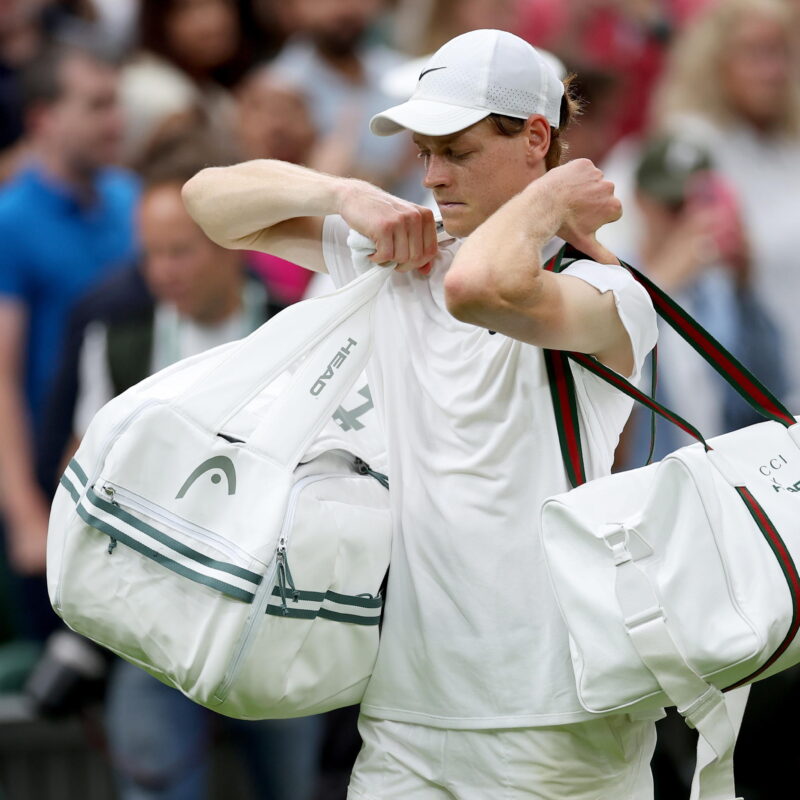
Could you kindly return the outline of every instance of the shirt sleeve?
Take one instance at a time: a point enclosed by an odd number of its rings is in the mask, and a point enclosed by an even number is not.
[[[24,265],[15,236],[4,218],[0,223],[0,241],[4,242],[0,250],[0,296],[7,299],[26,300],[28,295],[28,288],[26,278],[27,271]]]
[[[578,277],[596,288],[602,293],[609,291],[613,292],[618,315],[631,341],[634,360],[634,371],[627,379],[634,383],[639,382],[646,357],[655,345],[658,337],[657,317],[650,298],[645,290],[626,269],[618,265],[605,265],[586,260],[579,260],[567,267],[562,274]]]

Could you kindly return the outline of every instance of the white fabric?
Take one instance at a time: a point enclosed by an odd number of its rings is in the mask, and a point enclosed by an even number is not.
[[[379,136],[391,135],[405,128],[427,135],[448,135],[467,128],[492,113],[525,119],[532,114],[543,114],[552,127],[559,128],[560,108],[564,87],[550,59],[544,57],[526,41],[508,32],[495,30],[474,30],[456,37],[441,47],[421,69],[415,91],[408,101],[374,116],[370,123],[371,131]]]
[[[417,725],[360,717],[359,728],[364,744],[355,765],[347,800],[471,800],[620,800],[651,800],[654,790],[649,765],[655,746],[655,729],[652,721],[632,721],[625,714],[568,725],[552,727],[503,730],[452,731]]]
[[[429,278],[415,273],[395,274],[377,301],[375,353],[367,372],[378,412],[383,416],[388,451],[394,533],[388,604],[378,662],[361,708],[375,717],[453,728],[491,728],[554,724],[589,718],[576,699],[567,636],[550,589],[535,534],[537,509],[544,497],[567,488],[542,354],[538,348],[455,320],[446,310],[442,283],[459,243],[440,250]],[[608,474],[619,433],[631,409],[629,401],[577,367],[575,373],[589,475]],[[637,370],[656,339],[655,315],[644,291],[620,268],[577,262],[566,271],[614,293],[623,323],[632,334]],[[328,270],[339,286],[358,273],[346,243],[349,230],[340,217],[328,217],[324,224],[323,251]]]
[[[359,461],[365,414],[339,406],[361,374],[370,354],[375,298],[391,273],[378,267],[346,289],[289,307],[242,341],[224,345],[168,367],[125,392],[100,409],[62,479],[51,510],[47,558],[48,591],[54,608],[69,626],[145,669],[208,708],[239,718],[270,718],[314,713],[359,702],[374,664],[382,599],[379,591],[389,563],[391,524],[386,487]]]

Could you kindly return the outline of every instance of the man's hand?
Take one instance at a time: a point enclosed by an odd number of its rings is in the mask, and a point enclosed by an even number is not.
[[[536,182],[538,188],[551,193],[561,220],[557,235],[587,255],[602,263],[618,263],[616,258],[595,240],[596,231],[605,224],[620,219],[622,212],[621,202],[614,195],[614,185],[605,179],[602,172],[588,159],[577,159],[562,166],[552,169]]]
[[[366,182],[350,180],[343,184],[340,196],[339,213],[348,225],[376,243],[376,251],[369,259],[378,265],[397,261],[399,271],[409,271],[427,267],[435,256],[438,249],[433,212],[429,209],[397,198]]]

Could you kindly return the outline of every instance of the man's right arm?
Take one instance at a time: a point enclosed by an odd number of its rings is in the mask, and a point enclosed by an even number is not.
[[[273,254],[319,272],[326,271],[322,248],[322,226],[325,215],[340,214],[349,226],[376,242],[377,250],[371,259],[376,263],[397,262],[405,269],[415,269],[425,265],[434,257],[437,249],[435,227],[431,210],[399,199],[366,182],[324,174],[301,166],[273,160],[257,160],[226,167],[204,168],[183,187],[184,202],[190,214],[212,240],[225,248],[253,250]]]
[[[36,574],[44,571],[46,538],[49,510],[49,503],[39,487],[35,477],[32,437],[23,391],[24,334],[27,323],[27,315],[23,304],[14,299],[3,297],[0,301],[0,420],[0,494],[7,527],[9,555],[13,567],[20,573]]]

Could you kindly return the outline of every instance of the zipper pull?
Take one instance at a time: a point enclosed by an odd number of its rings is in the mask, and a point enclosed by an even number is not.
[[[286,600],[286,587],[285,564],[285,550],[279,547],[276,557],[278,561],[277,571],[278,585],[282,608],[284,615],[288,614],[288,610]]]
[[[389,480],[387,476],[371,469],[368,464],[359,457],[355,457],[354,462],[354,466],[357,472],[362,475],[368,475],[372,477],[388,490],[389,488]]]
[[[116,539],[112,537],[109,542],[107,550],[108,554],[111,555],[116,547],[117,545],[117,541]]]
[[[115,500],[115,490],[111,487],[107,485],[102,486],[102,491],[107,497],[109,502],[114,505],[118,505]]]
[[[287,597],[287,586],[291,594],[292,601],[296,603],[299,601],[299,593],[295,585],[288,565],[288,561],[286,555],[286,549],[284,545],[279,545],[277,554],[278,564],[278,584],[283,614],[288,616]]]

